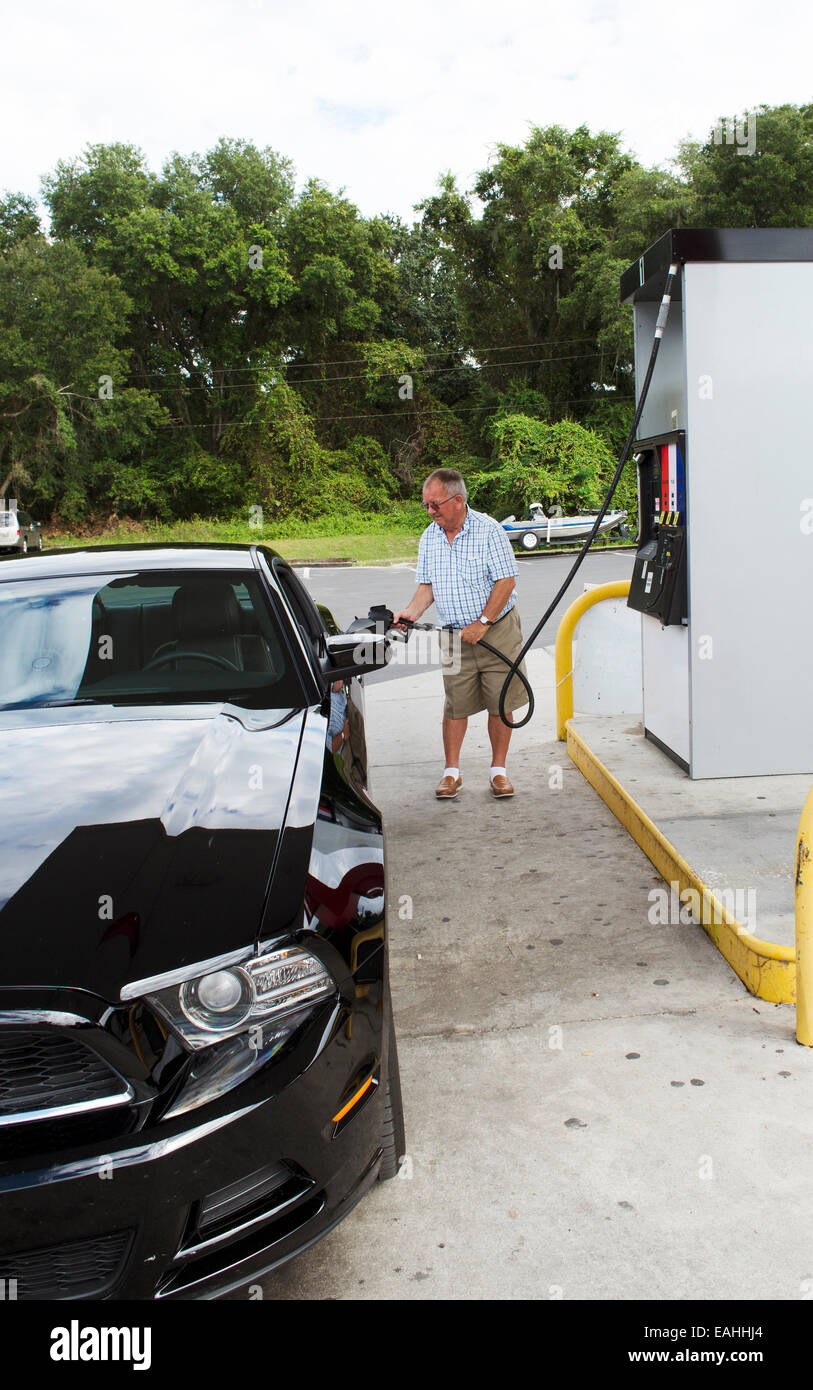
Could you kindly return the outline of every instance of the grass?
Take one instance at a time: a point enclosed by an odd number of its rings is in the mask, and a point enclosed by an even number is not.
[[[50,529],[45,536],[45,548],[145,542],[163,544],[176,542],[199,543],[262,543],[275,550],[287,560],[308,564],[339,559],[362,565],[382,565],[415,561],[419,537],[427,521],[419,505],[406,505],[399,510],[381,514],[352,513],[344,516],[332,515],[316,521],[267,522],[260,528],[251,527],[244,519],[224,520],[199,518],[171,523],[125,521],[112,525],[87,527],[80,531]],[[597,540],[595,548],[605,549],[631,543],[614,536],[609,540]]]
[[[384,565],[417,560],[419,536],[400,533],[393,534],[343,535],[338,537],[320,538],[307,538],[299,540],[280,540],[270,543],[285,559],[312,563],[324,559],[351,558],[355,564],[370,565]]]
[[[413,560],[417,557],[418,538],[423,527],[420,510],[412,508],[401,513],[378,515],[352,514],[345,517],[334,516],[318,522],[289,521],[252,528],[247,521],[197,518],[171,523],[125,521],[111,526],[96,526],[74,531],[67,529],[49,530],[45,538],[46,548],[146,542],[160,544],[177,542],[198,543],[260,543],[268,545],[286,559],[311,563],[331,559],[342,559],[365,565],[387,564]]]

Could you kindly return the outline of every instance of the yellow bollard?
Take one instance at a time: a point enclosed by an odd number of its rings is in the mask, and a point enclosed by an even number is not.
[[[799,1043],[808,1047],[813,1046],[813,789],[810,789],[800,819],[796,846],[795,869],[796,992],[796,1038]]]

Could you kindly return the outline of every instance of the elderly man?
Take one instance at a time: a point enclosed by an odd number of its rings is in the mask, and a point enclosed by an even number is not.
[[[434,601],[441,625],[459,630],[454,634],[443,634],[445,703],[443,721],[443,738],[446,767],[434,794],[440,799],[454,799],[462,785],[459,769],[460,753],[470,714],[488,710],[488,732],[492,750],[490,786],[495,798],[513,797],[514,790],[505,770],[511,730],[499,716],[499,698],[508,670],[504,662],[479,644],[483,638],[513,661],[522,647],[522,635],[514,594],[518,566],[505,533],[495,520],[468,507],[465,481],[457,470],[442,468],[431,473],[423,485],[423,505],[433,519],[420,539],[417,573],[418,588],[408,607],[394,616],[417,621]],[[516,678],[507,692],[506,715],[528,702],[526,692]],[[450,661],[451,637],[459,637],[458,661]]]

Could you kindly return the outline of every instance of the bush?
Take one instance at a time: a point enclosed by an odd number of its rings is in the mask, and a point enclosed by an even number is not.
[[[492,431],[495,441],[496,469],[477,473],[468,479],[473,505],[500,517],[512,513],[522,516],[531,502],[538,501],[549,511],[558,505],[566,515],[599,508],[615,468],[615,458],[602,438],[572,420],[550,423],[520,414],[512,414],[495,418]]]

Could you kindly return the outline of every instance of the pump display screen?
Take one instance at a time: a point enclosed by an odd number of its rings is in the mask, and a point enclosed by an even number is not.
[[[658,511],[671,515],[677,514],[672,524],[681,524],[685,519],[685,488],[684,465],[682,450],[679,441],[659,445],[661,486]]]

